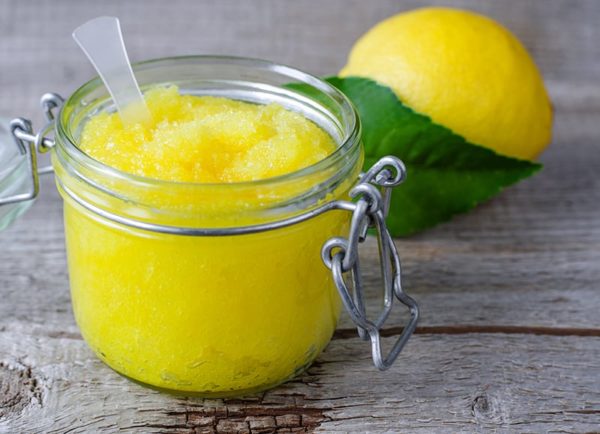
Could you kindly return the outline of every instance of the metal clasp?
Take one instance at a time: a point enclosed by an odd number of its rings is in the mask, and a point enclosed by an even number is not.
[[[23,118],[19,118],[13,119],[10,123],[10,131],[13,137],[21,155],[26,155],[28,159],[28,168],[31,178],[31,183],[28,191],[0,199],[0,205],[4,205],[31,200],[36,198],[39,192],[39,176],[45,174],[53,172],[52,166],[49,166],[38,169],[37,164],[37,153],[43,154],[47,152],[56,145],[54,141],[46,136],[54,130],[55,119],[54,110],[60,108],[65,100],[60,95],[53,93],[47,93],[42,96],[41,101],[41,106],[47,121],[46,125],[35,134],[30,120]]]
[[[392,365],[415,330],[419,316],[419,308],[417,303],[403,291],[401,280],[401,266],[399,256],[391,235],[385,223],[391,198],[391,190],[405,179],[406,171],[402,160],[389,156],[381,159],[370,168],[361,178],[358,184],[350,191],[350,195],[356,201],[339,208],[352,210],[353,214],[348,238],[338,237],[329,239],[322,248],[322,259],[331,272],[342,301],[352,320],[357,326],[359,335],[362,339],[371,341],[373,363],[379,370],[386,370]],[[375,229],[378,242],[381,272],[383,279],[383,307],[376,320],[369,320],[366,312],[358,251],[360,244],[364,242],[369,229]],[[391,313],[395,298],[409,309],[411,318],[385,358],[381,346],[381,329]],[[350,290],[347,280],[351,283]]]

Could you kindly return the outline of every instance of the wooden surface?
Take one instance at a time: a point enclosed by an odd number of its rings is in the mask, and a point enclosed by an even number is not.
[[[544,72],[556,110],[554,142],[541,159],[546,167],[540,174],[508,190],[474,212],[418,236],[396,241],[403,258],[406,290],[420,302],[423,314],[418,331],[392,369],[382,374],[372,368],[367,344],[356,338],[348,318],[343,318],[333,341],[305,375],[275,390],[242,400],[206,400],[168,396],[141,387],[122,378],[98,361],[81,339],[70,310],[60,201],[50,178],[44,182],[40,200],[21,220],[0,235],[0,432],[264,432],[301,430],[331,432],[600,432],[600,86],[600,1],[474,1],[448,2],[482,11],[504,22],[523,39]],[[340,1],[166,2],[26,2],[0,1],[0,112],[9,116],[26,115],[38,120],[37,101],[40,94],[53,89],[66,94],[92,74],[68,34],[85,19],[102,14],[120,15],[133,59],[189,53],[227,53],[271,58],[319,74],[334,73],[342,64],[352,41],[378,20],[400,10],[418,6],[420,1]],[[368,287],[375,291],[375,246],[370,241],[365,257]],[[390,329],[388,343],[399,331],[398,327]]]

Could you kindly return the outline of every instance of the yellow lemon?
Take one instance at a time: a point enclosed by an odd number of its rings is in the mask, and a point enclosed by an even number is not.
[[[394,16],[378,24],[359,39],[351,51],[348,63],[339,74],[343,76],[361,76],[371,78],[392,88],[403,102],[416,111],[429,116],[433,121],[449,128],[472,142],[492,149],[501,154],[524,159],[535,159],[551,140],[552,113],[551,104],[540,73],[527,51],[517,38],[501,25],[486,17],[471,12],[447,8],[423,8]]]

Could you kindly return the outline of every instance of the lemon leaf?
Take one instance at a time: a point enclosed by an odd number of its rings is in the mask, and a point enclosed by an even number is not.
[[[435,123],[428,117],[417,113],[402,103],[391,89],[369,79],[357,77],[338,78],[332,77],[326,80],[345,94],[354,104],[360,116],[363,130],[362,137],[365,149],[365,170],[384,155],[393,155],[401,158],[407,168],[407,180],[393,191],[388,226],[393,236],[401,236],[415,233],[450,219],[457,214],[466,212],[497,194],[504,188],[536,173],[543,166],[534,162],[502,156],[489,149],[471,143],[449,129]]]

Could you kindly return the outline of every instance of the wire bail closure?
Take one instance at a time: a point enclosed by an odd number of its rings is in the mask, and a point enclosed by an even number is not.
[[[28,169],[30,177],[30,187],[28,191],[3,198],[0,198],[0,205],[5,205],[17,203],[35,199],[39,193],[39,176],[44,174],[53,173],[53,168],[49,166],[38,169],[37,160],[37,153],[42,154],[47,152],[56,145],[54,141],[46,136],[54,130],[55,117],[54,110],[62,106],[64,100],[60,95],[53,93],[47,93],[42,96],[41,101],[41,106],[47,121],[46,125],[36,133],[34,132],[31,121],[24,118],[19,118],[13,119],[10,123],[10,131],[12,135],[21,155],[25,155],[28,160]]]
[[[391,198],[391,190],[405,180],[406,170],[402,161],[395,157],[387,156],[379,160],[361,177],[360,181],[350,192],[350,196],[355,199],[353,214],[348,238],[336,237],[329,239],[322,248],[322,259],[326,266],[331,270],[334,282],[344,305],[352,320],[356,324],[359,336],[364,340],[370,340],[374,365],[380,370],[386,370],[392,365],[415,330],[419,316],[419,308],[417,303],[403,291],[401,280],[401,266],[398,252],[385,222]],[[381,273],[383,280],[383,307],[375,320],[370,320],[367,315],[364,300],[364,293],[358,252],[360,244],[364,242],[369,229],[375,229],[378,242]],[[395,298],[407,307],[410,313],[410,319],[388,354],[384,357],[381,345],[381,329],[391,313]],[[349,289],[346,277],[348,275],[351,284]]]

